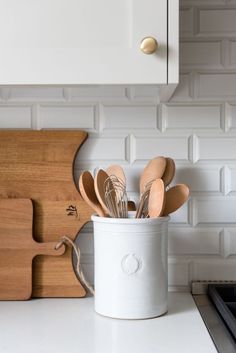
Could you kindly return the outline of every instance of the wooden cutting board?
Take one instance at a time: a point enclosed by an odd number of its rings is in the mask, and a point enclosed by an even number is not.
[[[33,208],[32,201],[28,199],[0,199],[0,300],[25,300],[30,298],[32,294],[32,262],[33,258],[40,254],[54,256],[62,255],[65,251],[65,247],[55,250],[56,242],[44,243],[36,243],[32,237],[33,219]]]
[[[79,130],[43,130],[39,131],[21,130],[0,130],[0,198],[29,198],[33,200],[34,214],[34,223],[33,232],[35,240],[39,242],[59,241],[62,236],[67,234],[73,241],[80,230],[90,219],[93,210],[83,201],[73,177],[73,170],[75,157],[80,147],[87,137],[87,133]],[[80,297],[87,294],[75,275],[72,263],[72,249],[68,248],[63,256],[58,257],[48,256],[36,257],[33,262],[33,297]]]

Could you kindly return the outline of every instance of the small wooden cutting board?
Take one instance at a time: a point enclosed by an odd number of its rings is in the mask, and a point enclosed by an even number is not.
[[[34,257],[38,255],[47,255],[58,256],[63,254],[65,250],[64,246],[58,250],[55,250],[55,246],[58,242],[42,243],[38,243],[34,241],[32,237],[33,221],[33,207],[31,199],[0,199],[0,300],[26,300],[30,298],[32,293],[32,262]]]

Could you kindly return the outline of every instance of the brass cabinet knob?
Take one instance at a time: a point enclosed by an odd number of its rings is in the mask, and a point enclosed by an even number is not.
[[[155,38],[151,37],[145,37],[141,42],[140,47],[141,51],[146,54],[151,54],[155,53],[158,48],[158,44]]]

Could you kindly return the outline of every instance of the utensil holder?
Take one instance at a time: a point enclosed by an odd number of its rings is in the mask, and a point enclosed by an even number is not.
[[[94,228],[95,281],[95,311],[102,315],[115,318],[126,319],[142,319],[156,317],[161,315],[167,312],[168,272],[167,259],[168,233],[168,225],[169,217],[138,219],[133,218],[135,213],[130,212],[127,219],[92,216]]]

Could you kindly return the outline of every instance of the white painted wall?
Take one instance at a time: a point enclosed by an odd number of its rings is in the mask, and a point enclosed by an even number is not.
[[[86,129],[90,136],[78,156],[75,170],[77,177],[82,169],[94,170],[98,167],[105,167],[112,163],[120,163],[125,169],[128,180],[128,188],[131,198],[137,199],[138,180],[139,174],[149,159],[158,155],[170,156],[175,159],[177,166],[177,173],[175,181],[187,183],[191,190],[190,202],[172,217],[169,240],[169,283],[171,288],[186,288],[192,279],[236,279],[236,0],[181,0],[181,54],[180,58],[181,72],[180,84],[172,100],[167,104],[157,106],[156,87],[94,87],[58,88],[4,87],[0,88],[0,128],[27,128],[31,129],[56,128]],[[93,254],[92,229],[90,224],[80,236],[80,244],[82,248],[84,269],[92,282]]]

